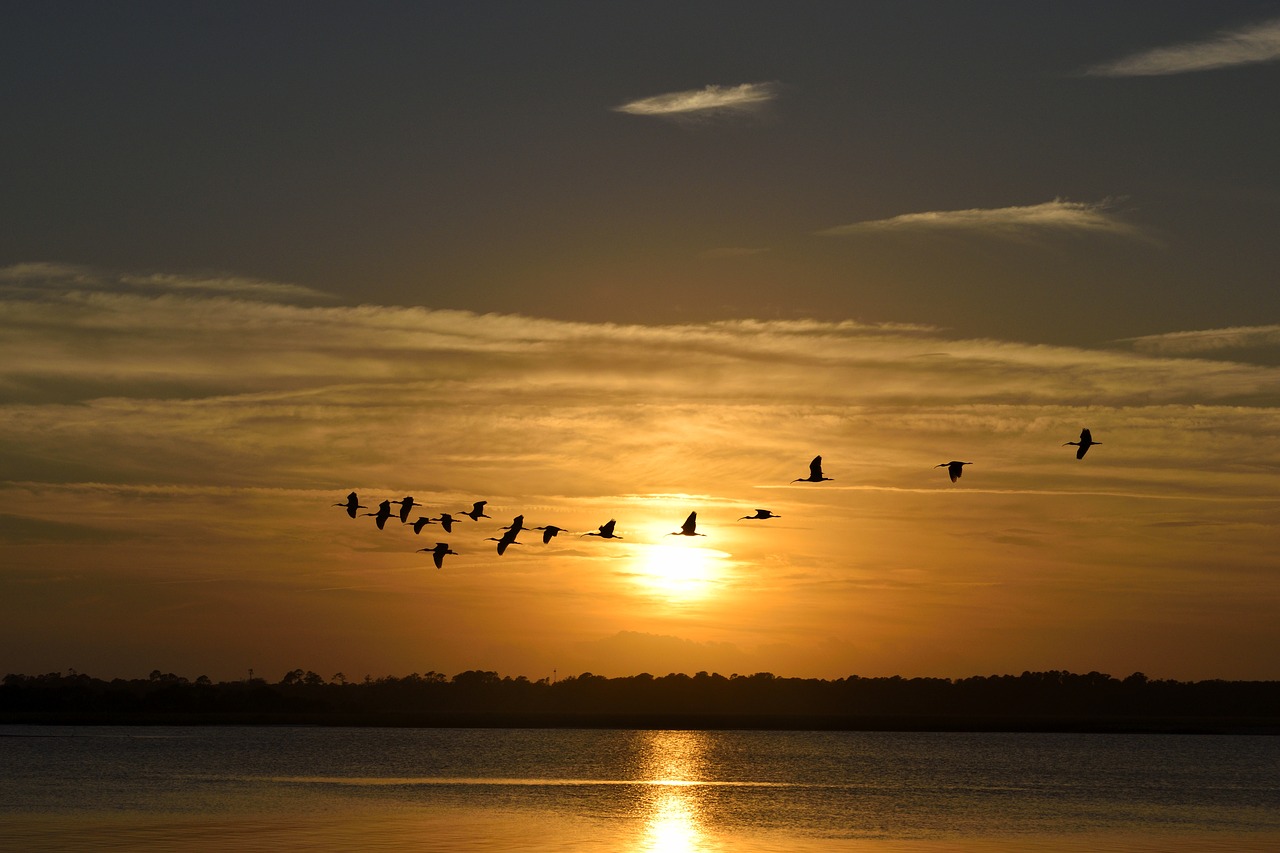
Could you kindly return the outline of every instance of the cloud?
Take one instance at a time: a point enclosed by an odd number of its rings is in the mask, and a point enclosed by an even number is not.
[[[757,110],[775,99],[778,92],[777,83],[743,83],[736,86],[709,85],[701,89],[667,93],[636,100],[614,107],[614,111],[643,116],[673,117],[677,118],[749,113]]]
[[[1172,75],[1274,61],[1280,58],[1280,18],[1240,29],[1223,31],[1210,39],[1148,50],[1113,61],[1091,66],[1082,73],[1087,76],[1124,77]]]
[[[844,236],[861,234],[930,231],[970,232],[1012,239],[1022,239],[1048,232],[1105,234],[1130,237],[1144,237],[1142,230],[1113,215],[1109,200],[1098,203],[1072,202],[1057,199],[1042,204],[989,209],[973,209],[911,213],[880,220],[867,220],[818,231],[823,236]]]
[[[0,294],[33,298],[55,298],[70,292],[107,292],[111,293],[217,295],[258,300],[297,301],[330,300],[330,296],[314,289],[294,284],[271,282],[239,276],[217,275],[182,275],[166,273],[113,273],[72,264],[38,262],[13,265],[0,269]]]
[[[1205,330],[1183,331],[1122,339],[1121,343],[1130,343],[1135,350],[1163,355],[1201,354],[1224,350],[1280,347],[1280,325],[1265,325]]]

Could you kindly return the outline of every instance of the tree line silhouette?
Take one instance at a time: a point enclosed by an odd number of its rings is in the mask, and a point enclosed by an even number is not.
[[[961,730],[1248,731],[1280,733],[1280,681],[1155,681],[1138,672],[1121,679],[1095,671],[1084,674],[1056,671],[960,678],[850,677],[832,680],[781,677],[765,672],[748,675],[695,674],[641,675],[609,678],[587,672],[558,680],[503,676],[491,671],[469,670],[450,677],[438,672],[349,680],[340,672],[327,679],[314,672],[296,669],[272,684],[261,678],[215,683],[204,675],[194,680],[155,669],[147,679],[105,681],[72,671],[31,676],[10,673],[0,684],[0,722],[209,724],[226,723],[459,726],[604,726],[634,728],[741,728]]]

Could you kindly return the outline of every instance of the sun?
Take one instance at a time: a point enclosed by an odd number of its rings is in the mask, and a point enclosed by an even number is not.
[[[648,592],[659,595],[672,603],[692,602],[705,598],[714,592],[724,574],[724,560],[730,555],[722,551],[698,546],[688,543],[679,542],[650,546],[637,556],[637,566],[634,576],[638,584]]]

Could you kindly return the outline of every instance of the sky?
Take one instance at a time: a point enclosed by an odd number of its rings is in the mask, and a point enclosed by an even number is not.
[[[6,2],[0,46],[0,514],[0,671],[142,677],[154,669],[221,680],[306,669],[353,678],[480,669],[530,677],[686,673],[964,677],[1052,669],[1182,679],[1280,679],[1280,157],[1280,2],[894,2],[56,3]],[[413,529],[335,507],[353,489],[367,509],[411,495],[431,519],[485,501],[488,518]],[[530,529],[500,556],[491,540],[516,518],[565,530],[546,544]],[[1082,460],[1071,445],[1086,427],[1098,443]],[[796,483],[820,454],[828,481]],[[437,571],[428,552],[439,541],[454,551]],[[694,511],[700,536],[671,536]],[[613,518],[620,539],[585,536]],[[955,483],[938,463],[970,461]]]

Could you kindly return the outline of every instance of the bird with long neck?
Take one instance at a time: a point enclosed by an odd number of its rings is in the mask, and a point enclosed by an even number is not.
[[[598,528],[598,532],[588,532],[581,535],[588,536],[598,536],[605,539],[621,539],[624,537],[617,536],[614,532],[616,520],[612,519]]]
[[[833,480],[833,478],[825,477],[822,471],[822,456],[816,456],[810,463],[810,472],[808,477],[800,478],[792,481],[793,483],[798,482],[820,482]]]
[[[549,543],[558,533],[563,532],[563,529],[553,525],[549,525],[545,526],[538,526],[531,529],[542,531],[542,540],[544,544]]]
[[[738,520],[765,520],[773,518],[780,518],[781,516],[774,514],[769,509],[756,509],[754,515],[743,516]]]
[[[696,511],[691,512],[683,524],[681,530],[673,532],[667,535],[698,536],[704,536],[706,534],[696,533]]]
[[[1078,460],[1083,458],[1091,446],[1102,443],[1092,440],[1091,432],[1088,428],[1084,428],[1081,432],[1079,441],[1066,442],[1061,446],[1078,446],[1076,457]]]
[[[358,503],[357,493],[353,490],[347,497],[346,501],[333,504],[333,506],[337,506],[344,507],[350,518],[356,518],[357,514],[356,510],[362,508],[369,508]]]
[[[420,552],[427,552],[432,554],[435,565],[437,569],[442,568],[443,559],[445,555],[456,555],[457,553],[449,548],[448,543],[438,543],[432,548],[417,549]]]
[[[974,463],[957,461],[953,461],[941,463],[934,467],[944,467],[948,469],[948,473],[950,477],[951,482],[956,482],[962,475],[964,465],[969,465]]]
[[[390,500],[385,500],[380,503],[377,513],[366,513],[365,516],[373,516],[379,530],[384,529],[385,523],[391,515]]]
[[[403,500],[391,502],[400,505],[399,517],[402,524],[408,524],[408,516],[414,506],[423,506],[415,503],[413,496],[406,496]]]

